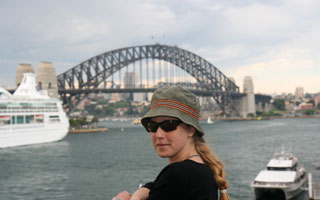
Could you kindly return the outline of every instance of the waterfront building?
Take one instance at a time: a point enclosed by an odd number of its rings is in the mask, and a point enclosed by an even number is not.
[[[303,99],[304,95],[304,88],[302,87],[297,87],[295,93],[296,98],[299,99]]]
[[[133,101],[136,102],[141,102],[148,101],[148,97],[147,93],[134,93],[133,96]],[[142,88],[145,88],[145,85],[143,84],[138,87]]]
[[[319,110],[320,106],[320,92],[316,93],[318,94],[315,94],[313,99],[314,101],[315,108],[318,108]]]
[[[123,99],[121,95],[119,94],[121,93],[112,93],[110,99],[109,103],[110,101],[110,103],[115,102],[121,101]],[[117,89],[121,88],[121,85],[115,85],[116,90]]]
[[[300,110],[309,110],[313,109],[313,104],[311,103],[306,103],[304,102],[300,104],[299,107]]]

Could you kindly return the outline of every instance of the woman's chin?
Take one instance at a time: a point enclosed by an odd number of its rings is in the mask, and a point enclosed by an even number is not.
[[[157,152],[158,156],[162,158],[166,158],[170,156],[166,153],[162,152]]]

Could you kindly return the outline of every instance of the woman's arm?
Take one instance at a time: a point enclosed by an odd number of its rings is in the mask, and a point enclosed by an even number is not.
[[[130,200],[146,200],[148,198],[150,190],[149,189],[145,187],[142,187],[140,188],[134,192]]]
[[[113,200],[117,199],[128,200],[146,200],[148,198],[150,190],[148,188],[144,187],[142,187],[135,191],[133,195],[132,196],[129,192],[125,191],[121,192],[116,196],[111,199]]]
[[[112,198],[112,200],[118,200],[116,199],[126,200],[130,200],[132,196],[129,192],[125,191],[121,192],[119,194]]]

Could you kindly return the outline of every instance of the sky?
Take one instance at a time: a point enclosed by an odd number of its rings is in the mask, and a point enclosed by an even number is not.
[[[235,79],[237,85],[242,89],[244,77],[251,76],[254,84],[255,93],[271,94],[294,93],[297,87],[303,87],[305,93],[316,93],[320,91],[320,0],[187,0],[68,0],[30,0],[26,1],[10,0],[1,0],[0,19],[0,87],[13,87],[15,83],[16,69],[20,63],[30,63],[36,71],[40,61],[51,61],[56,68],[57,75],[96,55],[116,49],[125,47],[158,43],[168,45],[174,45],[197,54],[214,65],[227,76]]]

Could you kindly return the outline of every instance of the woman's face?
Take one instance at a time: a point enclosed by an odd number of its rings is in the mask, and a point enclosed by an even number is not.
[[[165,158],[169,158],[169,162],[180,161],[185,159],[189,156],[193,143],[193,139],[192,137],[195,131],[195,128],[182,123],[177,126],[177,129],[172,131],[166,132],[160,127],[154,132],[150,132],[152,143],[156,151],[159,156]],[[178,120],[177,118],[169,117],[164,117],[155,117],[150,120],[158,123],[162,122],[166,120]]]

